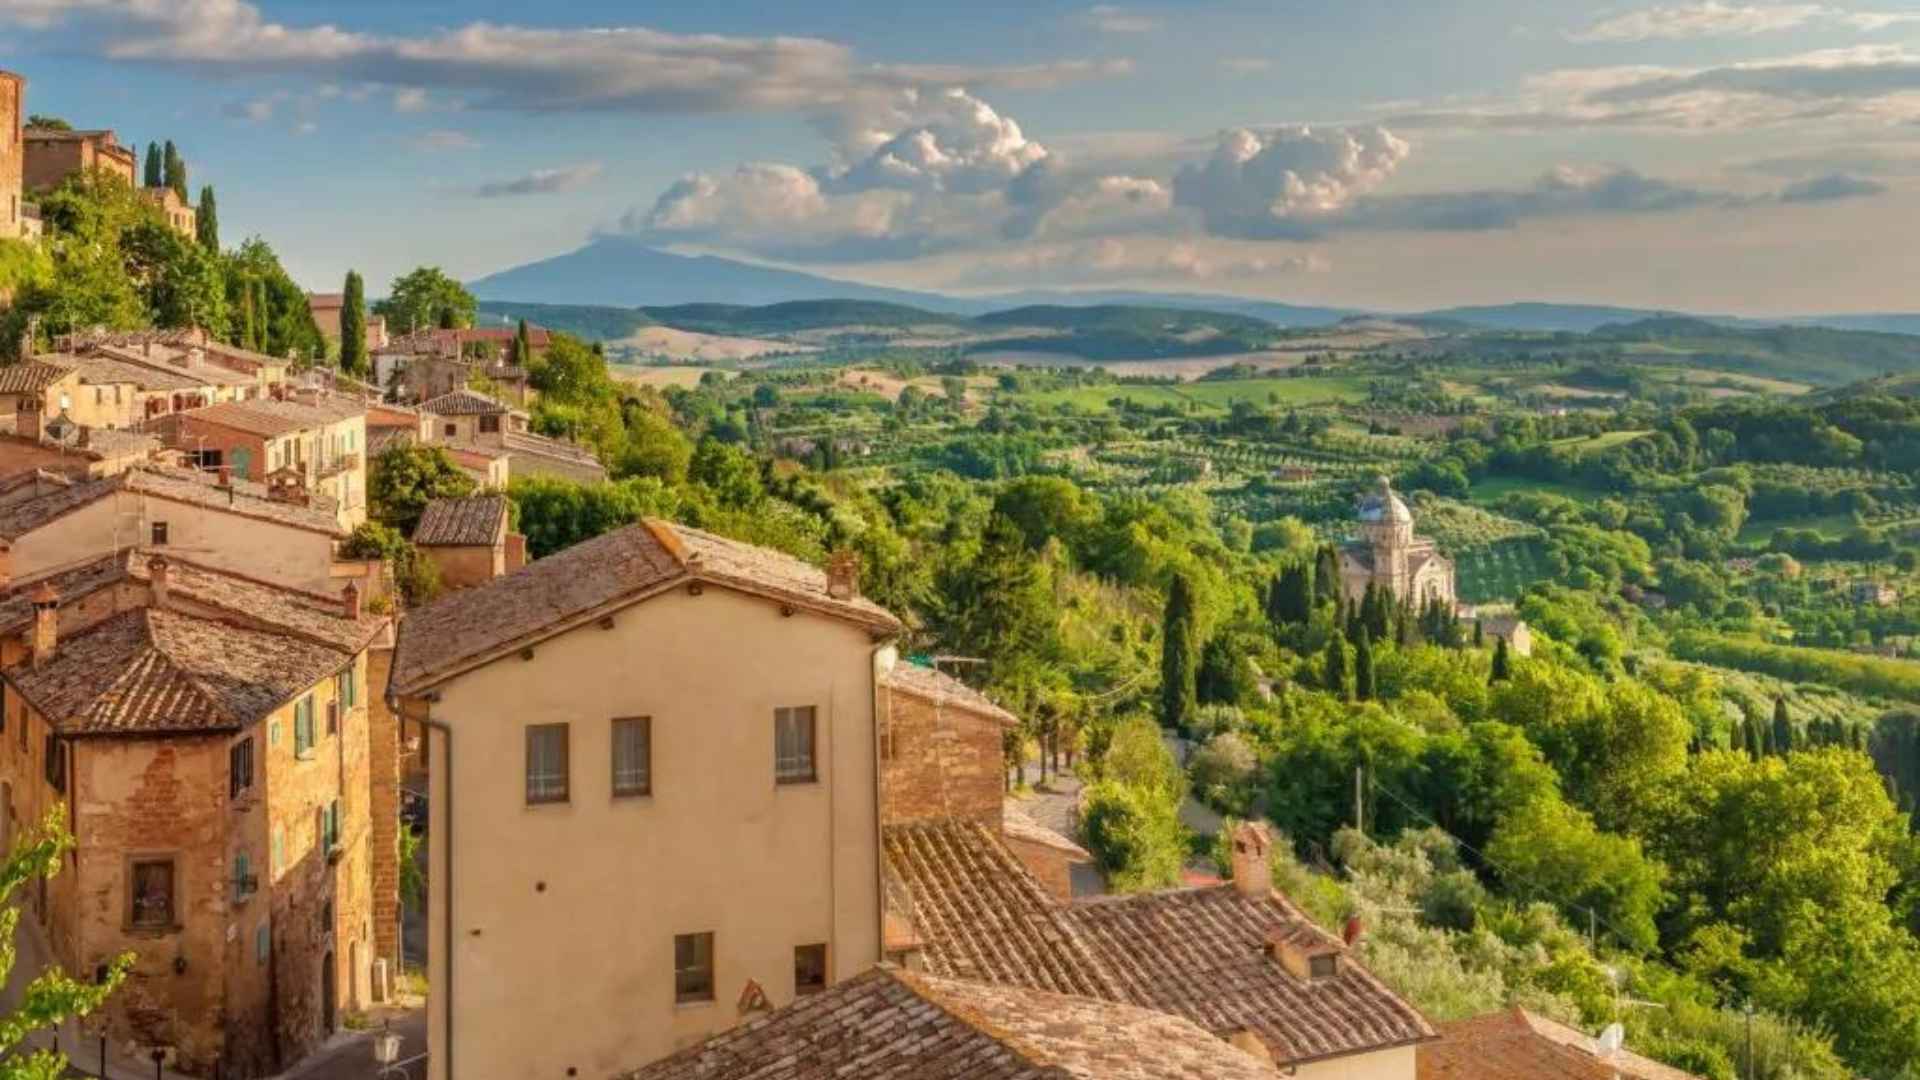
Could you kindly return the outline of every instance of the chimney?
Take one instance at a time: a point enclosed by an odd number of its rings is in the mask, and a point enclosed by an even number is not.
[[[1272,875],[1270,855],[1271,839],[1265,827],[1257,822],[1244,822],[1235,828],[1232,835],[1232,877],[1235,888],[1245,897],[1264,900],[1272,892]]]
[[[147,566],[150,582],[151,608],[164,609],[168,606],[169,582],[169,562],[164,556],[156,553],[148,561]]]
[[[832,599],[845,601],[853,599],[857,595],[859,563],[858,557],[852,550],[843,548],[835,553],[830,559],[827,570],[827,594]]]
[[[48,583],[43,582],[34,590],[30,598],[34,611],[32,634],[32,663],[37,666],[51,659],[58,647],[58,619],[59,595]]]
[[[361,617],[362,607],[360,589],[350,580],[343,588],[341,593],[344,617],[350,621],[358,621]]]

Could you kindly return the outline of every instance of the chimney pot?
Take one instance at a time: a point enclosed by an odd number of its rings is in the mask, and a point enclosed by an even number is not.
[[[155,554],[148,560],[147,567],[150,581],[151,607],[164,609],[168,606],[170,578],[170,563],[163,555]]]
[[[58,648],[58,619],[59,595],[48,583],[42,582],[35,590],[30,597],[34,612],[32,636],[32,663],[37,666],[51,660]]]
[[[342,589],[343,614],[346,619],[357,622],[361,617],[361,611],[362,607],[360,589],[350,580]]]
[[[830,598],[844,601],[853,599],[858,594],[858,578],[859,564],[858,557],[851,549],[841,549],[831,557],[827,570],[827,593]]]
[[[1270,857],[1271,837],[1263,825],[1255,822],[1245,822],[1235,828],[1232,837],[1232,866],[1233,884],[1241,894],[1250,898],[1266,898],[1272,892],[1272,874]]]

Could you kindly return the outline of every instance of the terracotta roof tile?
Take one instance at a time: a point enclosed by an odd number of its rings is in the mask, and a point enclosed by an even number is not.
[[[487,415],[503,415],[510,411],[508,406],[488,396],[469,389],[458,389],[431,399],[421,404],[421,411],[442,416]]]
[[[428,503],[412,536],[413,544],[423,546],[492,546],[503,537],[507,518],[508,501],[505,495],[494,494],[434,500]]]
[[[1103,1001],[978,984],[881,967],[760,1017],[623,1077],[627,1080],[926,1080],[1268,1080],[1279,1075],[1266,1064],[1183,1021],[1157,1013]]]
[[[511,453],[553,458],[573,465],[602,468],[601,462],[592,451],[574,444],[551,438],[519,432],[507,432],[502,434],[502,446]]]
[[[176,391],[198,389],[210,385],[183,372],[165,370],[125,361],[109,355],[95,352],[71,357],[63,355],[58,362],[69,363],[79,372],[82,383],[88,385],[132,385],[142,390],[161,391]]]
[[[923,944],[927,969],[933,973],[1111,999],[1184,1017],[1218,1036],[1253,1032],[1283,1065],[1416,1043],[1436,1036],[1426,1020],[1356,963],[1342,963],[1335,974],[1309,981],[1298,978],[1268,955],[1267,944],[1275,935],[1341,948],[1279,894],[1250,899],[1231,885],[1150,893],[1067,904],[1056,903],[984,826],[951,822],[889,827],[884,834],[888,872],[899,883],[889,894],[911,906],[901,914]]]
[[[1002,816],[1002,834],[1010,840],[1019,840],[1051,847],[1081,861],[1092,860],[1092,855],[1068,837],[1039,823],[1013,798],[1009,797],[1003,801]]]
[[[13,363],[0,367],[0,393],[38,393],[71,374],[73,369],[70,365],[53,362],[44,359]]]
[[[981,692],[938,670],[903,660],[895,665],[884,678],[888,688],[932,703],[949,706],[978,714],[1009,726],[1017,726],[1020,719],[995,703]]]
[[[219,403],[177,414],[178,419],[199,421],[268,437],[315,429],[366,414],[366,407],[361,401],[340,397],[326,397],[313,402],[279,401],[268,399]]]
[[[413,692],[506,649],[539,641],[590,615],[624,606],[679,581],[698,581],[758,595],[864,625],[876,633],[896,633],[901,624],[884,609],[864,599],[839,600],[828,597],[824,572],[789,555],[729,540],[683,526],[651,519],[580,543],[485,584],[449,595],[409,616],[403,623],[391,677],[395,692]]]
[[[1701,1080],[1696,1076],[1623,1049],[1604,1060],[1595,1054],[1595,1040],[1572,1028],[1518,1008],[1442,1025],[1442,1038],[1418,1049],[1418,1080]]]
[[[263,486],[235,478],[229,488],[219,487],[215,477],[193,470],[173,469],[147,464],[112,476],[77,482],[71,486],[0,506],[0,538],[15,539],[39,529],[50,522],[123,489],[162,499],[182,502],[335,536],[346,535],[336,519],[331,500],[317,496],[306,506],[269,498]]]

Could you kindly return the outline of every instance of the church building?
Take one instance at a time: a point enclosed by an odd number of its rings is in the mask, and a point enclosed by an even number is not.
[[[1359,538],[1342,545],[1339,561],[1343,594],[1351,602],[1359,602],[1369,585],[1420,606],[1436,598],[1451,607],[1457,602],[1455,572],[1452,561],[1440,553],[1432,540],[1415,536],[1414,517],[1406,502],[1393,492],[1388,477],[1380,476],[1375,491],[1361,498],[1358,507]]]

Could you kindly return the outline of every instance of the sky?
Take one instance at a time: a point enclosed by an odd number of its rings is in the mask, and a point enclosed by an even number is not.
[[[468,280],[612,235],[880,284],[974,294],[1025,288],[1141,288],[1398,310],[1523,300],[1608,303],[1755,316],[1920,309],[1920,0],[1870,4],[1700,2],[1600,5],[1544,0],[1182,0],[1121,5],[1004,0],[951,4],[702,0],[698,3],[176,0],[0,0],[0,66],[28,77],[28,110],[117,131],[122,141],[175,140],[199,184],[216,186],[224,239],[264,235],[303,284],[332,291],[353,267],[377,295],[392,277],[426,263]]]

